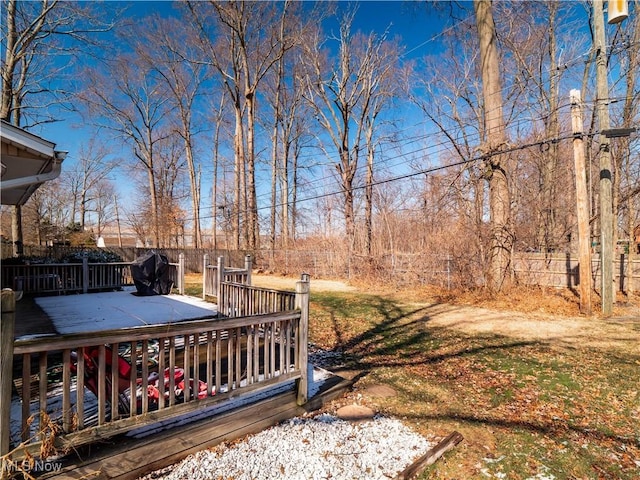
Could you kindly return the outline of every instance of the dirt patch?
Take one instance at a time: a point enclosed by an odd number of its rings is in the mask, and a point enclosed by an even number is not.
[[[252,277],[252,283],[257,286],[267,288],[287,290],[294,290],[296,282],[300,280],[300,278],[292,277],[283,277],[255,274]],[[317,279],[311,278],[310,283],[312,291],[336,291],[341,292],[356,291],[355,287],[348,285],[344,281]]]
[[[640,317],[635,321],[602,320],[594,318],[566,317],[547,315],[524,314],[519,312],[493,310],[477,307],[435,304],[429,306],[429,326],[452,328],[466,333],[503,335],[530,341],[540,341],[552,344],[604,348],[614,348],[631,353],[640,354]],[[634,330],[633,325],[638,325]]]

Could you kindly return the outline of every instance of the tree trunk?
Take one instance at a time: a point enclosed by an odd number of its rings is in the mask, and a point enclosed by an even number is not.
[[[244,168],[244,158],[242,118],[242,114],[240,106],[236,100],[235,107],[235,132],[234,136],[235,164],[234,173],[235,177],[234,182],[234,205],[231,214],[232,215],[234,244],[236,250],[240,250],[240,219],[242,208],[241,201],[243,197],[241,190],[244,183],[242,179]]]
[[[213,246],[214,250],[217,250],[218,246],[217,238],[218,222],[217,223],[219,205],[218,204],[218,180],[219,158],[220,132],[222,125],[222,117],[224,109],[225,97],[222,93],[220,104],[216,116],[213,149],[213,169],[212,216],[212,224]],[[228,244],[225,243],[225,249],[229,248]],[[222,204],[222,210],[224,216],[224,206]],[[223,225],[225,225],[223,215]]]
[[[354,206],[353,183],[353,174],[351,174],[351,166],[349,161],[350,153],[348,146],[341,154],[342,158],[347,158],[347,160],[343,160],[342,165],[345,167],[340,169],[342,181],[342,186],[344,198],[344,210],[347,247],[349,254],[351,254],[355,238],[355,225]]]
[[[257,200],[255,178],[255,149],[254,145],[255,129],[255,107],[254,92],[250,91],[246,95],[247,121],[247,157],[246,161],[247,169],[247,194],[248,246],[249,250],[253,251],[259,248],[259,227],[257,207]]]
[[[510,227],[510,196],[504,154],[495,154],[506,145],[506,139],[502,109],[502,99],[497,42],[490,0],[474,0],[479,41],[483,91],[486,145],[489,187],[490,226],[491,241],[490,260],[487,285],[491,291],[501,291],[505,284],[510,266],[513,238]]]
[[[556,207],[556,174],[558,150],[557,142],[550,142],[544,154],[543,187],[543,206],[544,212],[542,226],[544,231],[542,239],[545,251],[557,250],[561,239],[557,238],[556,225],[557,216]],[[557,85],[558,79],[557,75],[550,75],[549,82],[549,116],[545,124],[546,132],[546,138],[556,138],[558,134],[558,90]],[[555,26],[555,19],[557,4],[550,2],[549,31],[549,71],[557,72]]]
[[[297,205],[298,167],[297,169],[298,164],[299,150],[298,146],[294,146],[294,150],[292,162],[292,184],[290,216],[290,233],[289,235],[294,242],[296,238],[297,224]]]
[[[629,127],[632,125],[634,116],[637,110],[637,104],[634,100],[633,92],[635,91],[637,82],[638,65],[640,62],[640,55],[637,48],[628,50],[628,63],[629,65],[626,77],[626,83],[627,93],[623,110],[623,127]],[[633,261],[636,256],[637,247],[635,245],[635,227],[634,222],[636,210],[632,195],[629,195],[626,200],[627,206],[627,224],[628,232],[629,252],[626,256],[627,262],[626,268],[627,276],[627,293],[631,295],[634,291],[634,284],[632,276]],[[627,173],[631,171],[631,140],[627,137],[621,140],[620,168],[617,169],[619,173],[618,177],[622,177],[623,167],[625,163]],[[637,45],[640,40],[640,21],[636,20],[632,38],[632,43]],[[629,174],[629,188],[632,183],[631,176]],[[616,189],[617,195],[613,198],[617,199],[620,193]]]
[[[194,163],[193,151],[191,139],[191,134],[188,128],[187,129],[188,122],[183,120],[185,127],[183,133],[185,148],[185,152],[189,174],[191,193],[193,231],[192,234],[192,244],[193,248],[200,248],[202,243],[200,227],[200,193],[199,182],[197,181]]]
[[[275,92],[274,109],[274,121],[272,133],[272,162],[271,167],[272,171],[271,184],[270,228],[270,247],[272,251],[276,248],[276,228],[277,206],[277,190],[278,168],[278,137],[279,125],[280,107],[279,102],[282,68],[279,65],[277,81]]]
[[[273,251],[276,247],[276,224],[277,202],[277,180],[278,176],[277,143],[278,127],[275,119],[272,136],[272,162],[271,167],[272,171],[271,176],[271,194],[270,217],[270,226],[269,239],[270,237],[269,248]]]
[[[281,213],[282,217],[281,222],[281,232],[283,248],[288,248],[290,233],[289,221],[290,223],[289,212],[290,207],[289,204],[289,180],[288,176],[289,172],[290,143],[287,139],[283,146],[282,171],[280,176],[281,180]]]
[[[373,135],[373,126],[371,121],[368,118],[366,134],[367,152],[367,167],[365,193],[365,253],[367,256],[371,256],[372,248],[372,242],[373,228],[372,224],[373,198],[373,173],[374,149],[372,137]]]
[[[13,254],[15,256],[19,256],[23,254],[23,244],[22,221],[22,209],[20,205],[15,205],[12,209],[12,217],[11,215],[12,223]]]
[[[2,103],[0,107],[0,119],[10,122],[11,118],[11,108],[13,96],[13,79],[15,67],[15,51],[17,33],[15,24],[16,4],[16,0],[10,0],[5,4],[6,8],[5,14],[6,16],[6,22],[7,34],[6,38],[5,63],[2,73]]]
[[[147,178],[150,191],[151,208],[153,217],[153,235],[154,241],[153,248],[160,248],[160,231],[159,224],[158,203],[156,187],[155,182],[155,176],[152,165],[154,164],[149,160],[147,170]]]

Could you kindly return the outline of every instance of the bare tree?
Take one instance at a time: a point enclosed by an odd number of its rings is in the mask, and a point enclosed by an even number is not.
[[[60,46],[57,42],[63,37],[73,41],[82,48],[90,43],[90,35],[97,32],[108,30],[110,26],[95,21],[90,14],[90,7],[74,2],[64,2],[56,0],[46,0],[35,2],[10,0],[3,2],[2,45],[4,56],[0,69],[2,80],[2,91],[0,97],[0,118],[17,126],[25,127],[25,120],[28,111],[31,125],[59,120],[50,114],[50,106],[55,103],[59,104],[68,99],[68,95],[60,95],[64,88],[54,91],[48,84],[53,79],[60,81],[61,70],[52,69],[47,54]],[[19,204],[12,209],[12,234],[14,245],[23,245],[22,224],[22,208]],[[65,50],[69,55],[72,51],[68,46]]]
[[[158,143],[171,136],[172,132],[165,124],[169,106],[166,85],[157,81],[134,57],[123,55],[105,70],[94,70],[86,72],[87,83],[85,91],[81,95],[95,121],[102,127],[109,129],[130,146],[139,165],[143,167],[146,174],[151,208],[150,216],[153,228],[154,247],[159,247],[161,233],[159,201],[156,183],[156,151]],[[108,73],[112,69],[118,71],[118,76],[113,76]]]
[[[163,227],[160,234],[161,244],[175,247],[184,246],[185,225],[187,216],[182,206],[188,196],[184,187],[184,179],[185,161],[182,140],[179,136],[170,136],[157,143],[155,168],[156,174],[156,192],[158,199],[159,213]]]
[[[202,244],[200,213],[201,206],[200,202],[201,192],[198,169],[194,151],[194,113],[197,111],[194,106],[202,85],[207,79],[207,73],[204,64],[185,60],[195,56],[188,50],[194,47],[192,39],[182,27],[182,20],[175,18],[164,18],[154,17],[144,25],[143,31],[134,31],[135,39],[132,38],[138,57],[144,61],[150,71],[156,71],[165,82],[171,94],[170,101],[175,107],[177,117],[176,131],[183,141],[189,179],[191,199],[192,247],[199,248]]]
[[[364,249],[366,255],[371,255],[372,251],[373,219],[373,193],[376,140],[379,118],[384,109],[389,107],[391,101],[399,92],[400,84],[397,80],[402,76],[399,71],[400,67],[398,63],[401,51],[398,41],[381,43],[377,45],[377,51],[368,45],[366,50],[373,49],[373,55],[370,67],[362,72],[368,99],[367,103],[366,114],[364,118],[365,128],[365,140],[367,152],[367,169],[365,183],[365,241]],[[369,42],[373,42],[375,38],[369,37]]]
[[[26,221],[25,238],[35,238],[37,244],[44,245],[48,242],[65,241],[65,229],[73,223],[69,206],[72,202],[70,192],[64,186],[62,180],[59,178],[53,181],[43,184],[31,197],[24,207],[23,212]]]
[[[286,15],[287,3],[282,4],[283,13],[279,13],[280,5],[266,2],[244,2],[240,1],[220,2],[188,2],[188,7],[207,56],[207,61],[220,75],[233,105],[235,116],[236,187],[237,191],[234,202],[238,209],[236,223],[238,232],[240,228],[240,213],[246,210],[246,221],[245,236],[248,248],[253,249],[258,247],[259,229],[256,190],[256,102],[262,80],[278,60],[292,45],[287,37],[283,37],[286,46],[281,46],[279,34],[282,15]],[[241,188],[246,178],[246,208],[241,208]],[[214,33],[211,26],[217,27]],[[239,248],[239,235],[236,242]],[[213,40],[217,36],[217,45]]]
[[[96,237],[102,236],[105,229],[114,217],[117,207],[115,201],[115,191],[113,183],[105,178],[94,185],[93,204],[93,210],[95,213],[95,219]]]
[[[637,254],[635,243],[635,230],[640,224],[640,154],[632,149],[632,145],[629,137],[622,137],[614,148],[613,156],[615,163],[615,171],[613,196],[614,204],[613,212],[619,217],[623,211],[626,215],[626,221],[619,222],[626,234],[618,234],[617,238],[625,238],[628,243],[628,249],[626,270],[631,276],[633,261]],[[620,67],[627,70],[621,76],[624,80],[625,95],[621,114],[622,128],[629,128],[637,119],[640,112],[640,97],[636,92],[640,67],[640,19],[638,15],[640,8],[636,7],[636,13],[627,25],[629,29],[628,40],[630,46],[621,52],[624,60]],[[633,292],[633,282],[628,280],[626,287],[628,292]]]
[[[183,207],[183,203],[188,197],[188,189],[184,188],[184,173],[185,161],[182,153],[182,140],[177,136],[169,136],[154,143],[154,189],[157,200],[156,205],[162,228],[156,237],[159,247],[184,246],[184,238],[187,215]],[[146,246],[155,242],[155,225],[149,220],[153,218],[153,207],[150,202],[139,201],[150,197],[150,188],[146,172],[133,171],[131,177],[139,194],[136,202],[128,202],[122,209],[129,225],[135,232],[139,242]]]
[[[264,102],[272,108],[272,119],[265,122],[272,131],[271,138],[271,195],[270,218],[270,246],[275,249],[279,230],[281,245],[286,249],[295,232],[295,200],[297,193],[298,157],[310,133],[310,124],[309,119],[311,111],[304,99],[305,72],[300,58],[303,53],[303,44],[308,38],[309,32],[319,24],[324,14],[331,10],[317,11],[302,10],[297,3],[292,3],[283,10],[280,24],[279,39],[281,51],[266,84]]]
[[[525,207],[535,210],[535,218],[531,218],[531,227],[527,236],[531,241],[531,246],[545,252],[557,251],[566,245],[568,232],[574,219],[565,215],[567,201],[572,201],[565,195],[572,192],[572,179],[563,174],[561,144],[557,141],[560,131],[559,84],[568,71],[560,66],[561,57],[572,58],[577,54],[576,44],[566,41],[570,36],[574,40],[577,34],[571,23],[571,19],[560,14],[560,4],[554,1],[548,2],[504,3],[496,4],[497,13],[501,21],[500,36],[511,65],[507,70],[508,79],[512,86],[506,93],[512,106],[507,122],[516,124],[515,131],[519,132],[520,139],[528,142],[539,141],[545,143],[540,149],[531,149],[524,160],[533,164],[530,178],[538,184],[530,186],[532,199]],[[527,180],[521,176],[512,179],[521,184]],[[530,120],[525,124],[517,119],[526,115]],[[562,40],[563,49],[557,47]]]
[[[73,207],[71,215],[75,223],[77,213],[79,216],[79,223],[81,230],[85,229],[87,213],[93,209],[92,203],[96,200],[99,188],[103,188],[102,184],[109,181],[108,177],[118,165],[118,162],[110,157],[111,153],[108,147],[94,137],[89,139],[86,144],[81,147],[76,161],[71,168],[67,169],[63,177],[63,181],[68,187],[70,192],[73,196]]]
[[[486,256],[485,200],[485,171],[477,163],[465,161],[475,156],[482,123],[481,101],[482,87],[476,71],[477,49],[470,23],[465,21],[458,24],[456,29],[448,32],[443,36],[444,55],[424,58],[424,68],[415,70],[407,79],[407,92],[412,100],[438,129],[442,143],[447,151],[441,155],[444,160],[457,166],[449,169],[450,174],[437,180],[431,178],[415,186],[422,195],[421,209],[423,221],[419,231],[425,232],[420,246],[433,245],[433,238],[427,238],[433,233],[434,219],[442,219],[441,211],[445,209],[456,223],[447,225],[448,235],[436,236],[443,243],[451,246],[447,254],[472,256],[477,264],[484,265]],[[467,232],[463,235],[467,240],[463,251],[457,252],[453,249],[455,244],[454,239],[462,231]],[[418,171],[431,166],[423,160],[417,167]]]
[[[25,18],[18,8],[18,0],[11,0],[5,3],[6,22],[3,22],[3,39],[5,54],[2,65],[2,102],[0,106],[0,118],[19,126],[22,104],[29,75],[29,69],[32,63],[39,41],[49,35],[45,28],[48,18],[58,2],[43,1],[39,6],[40,10],[31,12],[31,18]],[[23,17],[25,21],[21,26],[20,21]]]
[[[284,41],[285,29],[285,21],[286,15],[283,14],[280,24],[280,28],[278,33],[280,42],[281,50],[279,57],[275,63],[275,67],[273,94],[268,96],[274,99],[271,103],[273,110],[273,131],[271,139],[272,144],[271,163],[272,167],[271,182],[271,202],[270,225],[270,243],[271,249],[274,249],[276,244],[276,225],[277,205],[276,207],[278,173],[279,169],[285,168],[283,161],[279,162],[278,157],[279,132],[282,121],[283,112],[287,111],[283,106],[281,98],[285,83],[284,73],[285,69]],[[282,208],[282,217],[287,218],[288,206],[285,203]],[[293,103],[293,111],[297,104]],[[294,76],[294,89],[296,84]],[[285,220],[283,219],[283,226],[285,226]],[[282,231],[283,236],[287,235]]]
[[[335,166],[338,175],[343,201],[347,247],[349,253],[354,249],[355,229],[354,189],[361,151],[366,150],[365,135],[368,121],[371,128],[376,107],[375,96],[380,94],[375,74],[385,72],[386,65],[382,63],[391,60],[382,54],[386,39],[375,35],[353,34],[352,27],[356,10],[351,10],[344,15],[340,22],[340,33],[337,39],[338,51],[335,64],[331,64],[331,60],[322,49],[324,41],[319,31],[305,56],[308,66],[307,98],[314,109],[316,117],[333,144],[339,159]]]
[[[508,175],[505,155],[499,152],[506,146],[506,134],[504,126],[502,95],[496,34],[490,0],[474,0],[474,4],[480,49],[480,66],[483,84],[484,132],[485,145],[484,152],[488,159],[486,163],[489,186],[491,244],[488,286],[492,291],[501,291],[508,278],[513,241],[510,212],[511,202],[508,181]]]
[[[214,126],[212,149],[212,165],[213,169],[212,188],[212,212],[211,216],[212,222],[212,230],[213,248],[217,250],[218,213],[225,213],[225,208],[227,201],[219,202],[219,181],[222,180],[224,186],[226,186],[226,178],[224,166],[222,163],[222,157],[220,153],[222,142],[222,136],[225,125],[225,120],[224,116],[225,110],[226,96],[223,91],[220,97],[220,102],[212,116],[212,122]],[[224,198],[226,192],[224,189],[221,193]],[[229,248],[228,240],[225,244],[225,248]],[[225,235],[229,230],[225,229]],[[222,220],[225,221],[224,214]]]

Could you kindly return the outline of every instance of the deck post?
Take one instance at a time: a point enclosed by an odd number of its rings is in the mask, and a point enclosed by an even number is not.
[[[205,253],[203,257],[203,266],[202,287],[202,299],[206,301],[207,289],[207,284],[208,284],[207,280],[209,259],[209,254]]]
[[[88,260],[88,256],[87,252],[83,252],[82,263],[82,284],[83,292],[84,294],[88,293],[89,285],[89,273]]]
[[[308,386],[309,382],[308,373],[308,336],[309,314],[309,306],[310,278],[309,274],[302,274],[301,280],[296,283],[296,290],[295,305],[297,309],[300,309],[300,323],[298,331],[298,337],[296,340],[298,344],[298,362],[301,374],[297,387],[297,401],[298,405],[303,405],[307,403],[308,399]]]
[[[179,286],[178,287],[180,295],[184,295],[185,289],[184,281],[185,273],[185,256],[183,252],[179,254],[178,277]]]
[[[15,308],[16,302],[14,290],[7,288],[2,290],[1,297],[0,338],[0,457],[9,453],[10,445],[10,436],[11,428],[10,421],[13,369],[13,361],[15,326]],[[0,468],[4,469],[5,465],[1,463]]]
[[[246,255],[245,258],[245,269],[247,273],[247,277],[246,284],[251,286],[252,282],[251,278],[252,270],[252,259],[251,255]]]
[[[224,256],[219,256],[217,260],[217,269],[216,273],[217,277],[216,282],[216,293],[217,299],[216,299],[218,306],[218,310],[220,313],[220,308],[223,303],[222,298],[222,284],[224,280]]]

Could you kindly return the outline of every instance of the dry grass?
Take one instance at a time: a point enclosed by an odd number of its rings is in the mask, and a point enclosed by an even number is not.
[[[540,315],[567,316],[581,316],[578,293],[573,290],[562,288],[526,286],[515,286],[497,294],[491,294],[487,291],[482,289],[470,290],[448,290],[441,288],[428,286],[422,287],[396,288],[385,285],[361,283],[353,286],[359,291],[391,296],[395,298],[410,298],[416,301],[425,301],[474,306],[503,311],[510,311]],[[618,291],[612,317],[636,316],[640,319],[640,294],[625,294]],[[601,306],[599,297],[595,292],[592,297],[592,315],[598,317]]]
[[[319,293],[312,296],[311,337],[316,346],[343,353],[343,365],[336,370],[360,373],[353,393],[329,406],[330,410],[355,401],[402,419],[434,441],[457,429],[466,440],[428,470],[419,478],[452,479],[500,478],[513,479],[635,479],[640,477],[640,393],[637,382],[640,371],[640,315],[621,321],[573,316],[578,309],[570,294],[529,291],[489,299],[469,292],[458,297],[438,297],[437,292],[411,291],[374,293],[370,288],[368,293]],[[366,395],[368,387],[381,384],[392,387],[398,394],[382,399]],[[433,300],[444,298],[457,304],[444,304]]]

